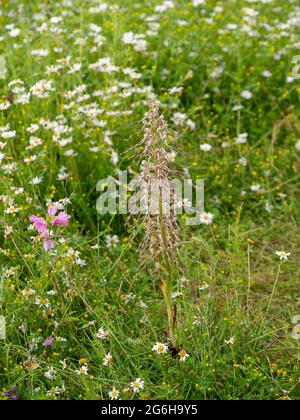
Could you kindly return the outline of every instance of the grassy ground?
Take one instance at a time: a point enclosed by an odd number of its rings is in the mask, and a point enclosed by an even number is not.
[[[6,319],[6,339],[0,339],[0,399],[108,399],[113,388],[119,391],[119,399],[298,399],[300,395],[300,342],[291,337],[294,316],[300,315],[299,284],[299,232],[300,210],[299,198],[300,138],[299,109],[300,79],[293,78],[293,57],[299,55],[298,29],[300,10],[297,1],[215,1],[109,0],[105,3],[91,0],[33,1],[2,1],[0,9],[0,53],[5,57],[7,73],[0,80],[0,213],[0,312]],[[213,224],[190,227],[181,219],[181,233],[184,243],[180,255],[180,271],[173,281],[177,311],[177,351],[156,354],[152,349],[156,342],[168,343],[165,306],[152,267],[140,269],[140,238],[133,239],[127,216],[101,216],[96,212],[97,182],[109,175],[117,178],[118,170],[139,171],[138,164],[125,153],[143,137],[141,121],[147,109],[147,101],[155,95],[161,101],[161,109],[170,127],[169,141],[175,166],[188,172],[192,178],[205,180],[205,210],[214,215]],[[43,242],[29,222],[30,215],[45,216],[49,205],[60,201],[71,217],[67,227],[53,226],[55,249],[45,252]],[[140,377],[144,386],[134,395],[130,383]],[[284,251],[291,254],[286,262],[280,260],[275,251]],[[181,362],[178,353],[183,348],[190,356]],[[113,359],[105,364],[103,358],[109,353]]]

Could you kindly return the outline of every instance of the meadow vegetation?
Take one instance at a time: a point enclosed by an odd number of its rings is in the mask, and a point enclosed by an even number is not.
[[[298,0],[60,0],[2,0],[0,8],[0,242],[0,314],[6,325],[6,337],[0,335],[0,399],[40,400],[45,399],[208,399],[300,399],[300,300],[299,232],[300,216],[300,72],[298,68],[300,9]],[[150,248],[141,244],[152,236],[143,220],[123,214],[102,215],[97,212],[98,182],[108,178],[117,182],[120,171],[128,170],[132,178],[140,172],[140,160],[134,152],[143,153],[144,118],[154,100],[159,102],[159,112],[168,124],[165,144],[169,165],[182,176],[205,181],[205,210],[198,225],[188,226],[186,213],[178,217],[180,244],[170,260],[161,254],[170,276],[165,290]],[[167,313],[171,306],[177,310],[172,338]]]

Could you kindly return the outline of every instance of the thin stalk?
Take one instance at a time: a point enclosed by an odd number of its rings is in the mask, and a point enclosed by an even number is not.
[[[248,244],[248,279],[247,299],[247,316],[249,319],[250,298],[251,286],[251,269],[250,252],[250,244]]]
[[[163,255],[165,273],[166,271],[166,280],[160,279],[160,288],[163,294],[166,304],[168,317],[169,337],[174,347],[176,348],[175,327],[175,320],[173,315],[172,294],[173,272],[172,266],[169,260],[167,254]],[[162,204],[161,202],[160,211],[160,227],[162,239],[164,245],[164,249],[167,249],[167,243],[166,228],[162,220]]]
[[[276,277],[273,287],[272,291],[267,308],[261,324],[258,334],[260,334],[261,331],[263,327],[265,321],[270,309],[273,299],[278,282],[282,264],[280,262]]]

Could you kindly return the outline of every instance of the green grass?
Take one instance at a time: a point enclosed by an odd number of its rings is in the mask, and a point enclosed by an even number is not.
[[[190,1],[174,1],[174,7],[160,13],[153,8],[164,1],[107,0],[108,10],[94,14],[97,2],[73,0],[69,1],[2,1],[0,19],[0,53],[6,57],[7,75],[0,82],[0,105],[6,103],[10,90],[14,91],[13,104],[0,114],[0,167],[0,313],[6,317],[7,335],[5,340],[0,339],[0,399],[9,399],[16,388],[18,399],[109,399],[108,392],[116,387],[122,399],[300,399],[300,342],[292,338],[293,317],[300,314],[299,285],[300,153],[295,146],[300,138],[300,80],[289,81],[293,70],[292,58],[300,53],[295,19],[300,17],[296,1],[275,0],[271,3],[207,0],[205,5],[194,7]],[[182,348],[190,355],[183,363],[170,351],[159,356],[151,349],[156,342],[168,342],[166,309],[152,267],[140,268],[140,237],[132,239],[132,228],[126,215],[102,216],[96,212],[97,182],[130,167],[135,174],[139,169],[138,163],[126,152],[143,137],[141,121],[146,111],[151,88],[162,104],[161,110],[170,126],[169,146],[177,153],[174,164],[180,170],[188,170],[191,177],[205,180],[205,210],[214,214],[213,225],[188,227],[182,215],[181,230],[184,245],[181,250],[180,269],[172,290],[183,293],[176,300],[177,313],[176,330],[178,351]],[[55,229],[56,252],[44,252],[42,241],[32,241],[38,234],[29,228],[31,215],[45,216],[48,203],[70,197],[67,211],[72,216],[68,227]],[[53,89],[47,98],[30,97],[27,103],[18,103],[18,93],[11,82],[21,78],[26,93],[40,80],[52,80]],[[132,45],[124,44],[121,37],[128,32],[145,35],[146,51],[136,51]],[[70,127],[72,131],[61,134],[59,140],[72,137],[71,144],[59,145],[50,124],[46,127],[41,119]],[[95,72],[90,65],[108,56],[118,72]],[[144,389],[134,396],[129,384],[139,376],[144,382]],[[96,119],[105,122],[96,126],[83,107],[88,105],[99,110]],[[186,121],[180,126],[173,119],[178,111],[196,124],[194,129]],[[117,235],[120,241],[114,249],[106,246],[107,235]],[[77,265],[69,254],[72,249],[79,252],[86,265]],[[4,140],[2,127],[8,124],[17,136]],[[288,261],[281,264],[274,251],[291,252]],[[101,326],[111,333],[105,341],[94,336]],[[30,136],[40,137],[43,143],[28,150]],[[132,79],[122,71],[127,68],[135,69],[141,77]],[[85,90],[68,99],[65,94],[85,84]],[[247,131],[247,144],[235,144],[236,137]],[[103,366],[103,356],[110,352],[113,360],[110,366]],[[70,176],[61,182],[57,176],[63,166]],[[48,65],[62,65],[54,74],[45,74]],[[17,37],[10,36],[10,23],[21,30]],[[101,26],[103,39],[90,27],[92,23]],[[202,152],[199,146],[207,142],[213,147],[210,152]],[[48,49],[47,56],[32,55],[33,50]],[[88,365],[88,375],[78,375],[79,366]],[[80,71],[69,74],[70,66],[81,63]],[[56,339],[47,349],[43,343],[50,335]],[[52,367],[55,373],[53,381],[43,375]],[[244,90],[252,92],[252,98],[247,100],[240,97]],[[254,9],[258,14],[249,18],[244,8]],[[35,134],[26,129],[33,124],[40,124]],[[182,93],[169,93],[173,87],[182,87]],[[43,177],[37,186],[29,183],[36,177]],[[10,207],[19,208],[18,212],[11,214],[6,211]],[[70,65],[56,61],[69,57]],[[120,159],[112,163],[115,151]],[[5,234],[8,225],[13,233]],[[267,69],[271,77],[263,77]],[[244,109],[232,110],[241,104]]]

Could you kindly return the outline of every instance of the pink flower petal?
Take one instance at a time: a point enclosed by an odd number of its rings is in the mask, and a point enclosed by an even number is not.
[[[50,206],[48,209],[48,214],[51,216],[55,216],[57,211],[57,208],[54,206]]]
[[[39,233],[43,233],[47,232],[48,227],[47,223],[44,219],[34,215],[31,215],[29,219],[31,223],[33,223],[35,228]]]
[[[50,237],[46,237],[44,241],[44,247],[45,251],[49,251],[47,250],[54,249],[55,247],[55,245],[53,241],[48,238]]]
[[[68,226],[69,221],[70,217],[66,212],[60,212],[58,216],[55,217],[52,223],[55,225],[59,225]]]

